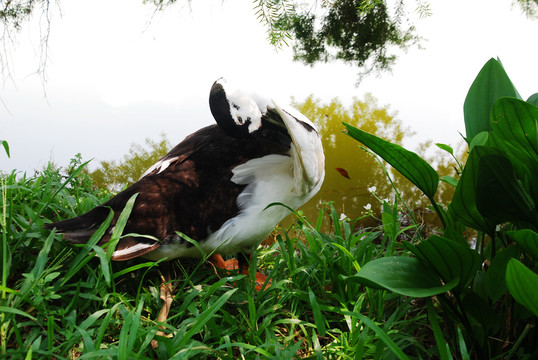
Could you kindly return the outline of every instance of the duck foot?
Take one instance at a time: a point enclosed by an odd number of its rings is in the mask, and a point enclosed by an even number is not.
[[[155,321],[163,323],[166,322],[174,297],[172,296],[173,288],[171,284],[171,278],[169,264],[165,264],[164,277],[162,273],[161,276],[160,297],[163,301],[163,304],[159,313]],[[158,348],[158,341],[154,339],[151,343],[152,348]],[[155,334],[158,336],[166,336],[166,334],[160,330]],[[164,326],[160,326],[160,328],[164,329]]]
[[[217,268],[224,270],[229,274],[234,270],[239,270],[240,273],[248,276],[249,274],[248,270],[249,270],[248,260],[244,254],[240,253],[238,259],[233,258],[225,261],[220,254],[215,254],[211,256],[210,260],[213,265]],[[257,292],[268,288],[272,284],[271,279],[268,279],[267,276],[259,272],[256,272],[255,277],[255,288]],[[217,269],[214,270],[217,272]]]

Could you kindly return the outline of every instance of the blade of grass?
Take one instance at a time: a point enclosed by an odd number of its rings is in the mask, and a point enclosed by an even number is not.
[[[70,268],[66,273],[60,286],[64,286],[87,262],[91,260],[94,256],[93,254],[89,254],[93,246],[97,244],[98,242],[103,236],[110,225],[112,221],[114,214],[112,210],[111,210],[105,221],[101,225],[92,235],[85,246],[80,250],[75,258],[71,264]]]
[[[40,208],[35,214],[29,221],[29,224],[35,223],[34,222],[52,202],[55,197],[71,182],[71,180],[78,176],[82,170],[91,160],[82,164],[73,171],[67,179],[63,182],[59,188],[54,191],[54,193],[48,197]],[[25,239],[28,232],[31,226],[28,226],[22,234],[17,242],[12,246],[11,250],[15,251],[23,240]],[[43,194],[46,196],[47,194]]]
[[[0,306],[0,313],[10,313],[28,318],[34,321],[37,321],[37,319],[33,316],[23,311],[12,307]]]
[[[319,335],[324,336],[325,336],[326,332],[325,322],[325,318],[322,313],[319,304],[316,299],[315,295],[310,287],[308,287],[308,291],[309,299],[312,309],[316,326],[318,330]]]
[[[439,353],[441,360],[449,360],[453,358],[448,351],[447,347],[447,343],[444,338],[442,329],[441,328],[439,322],[437,318],[437,313],[435,312],[433,304],[431,298],[427,298],[427,307],[428,315],[433,331]]]
[[[135,203],[138,193],[136,193],[130,197],[122,211],[119,216],[112,232],[110,240],[107,248],[106,255],[109,262],[111,259],[117,244],[126,225]]]
[[[376,334],[395,355],[401,360],[409,360],[408,356],[402,351],[394,341],[390,338],[388,334],[373,321],[367,317],[357,312],[341,311],[342,315],[347,314],[357,318],[361,321],[372,330],[376,333]]]
[[[218,300],[207,309],[203,312],[194,324],[187,332],[179,342],[179,346],[185,346],[190,339],[197,333],[201,330],[201,329],[214,315],[228,300],[237,290],[237,288],[228,291],[221,296]]]
[[[464,339],[460,328],[458,327],[457,326],[458,342],[460,350],[461,358],[463,360],[470,360],[470,356],[467,349],[466,344]]]

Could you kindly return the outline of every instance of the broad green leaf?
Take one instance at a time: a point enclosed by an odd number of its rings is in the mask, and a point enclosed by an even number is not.
[[[471,150],[476,146],[481,146],[486,145],[489,139],[489,134],[491,134],[487,131],[483,131],[474,136],[473,138],[469,145],[469,149]]]
[[[479,162],[476,189],[476,200],[478,211],[485,217],[497,223],[501,223],[509,221],[515,222],[524,220],[524,221],[537,224],[538,220],[536,216],[535,204],[531,197],[516,177],[515,171],[510,161],[504,156],[497,154],[486,154],[480,158]]]
[[[510,292],[516,301],[524,306],[536,316],[538,316],[538,275],[533,272],[516,259],[510,259],[507,266],[506,275],[506,283]]]
[[[527,103],[528,102],[536,106],[538,106],[538,93],[536,93],[532,95],[527,99]]]
[[[489,303],[477,293],[470,290],[464,297],[462,302],[462,306],[466,314],[471,316],[479,322],[483,327],[485,333],[492,332],[490,333],[495,333],[498,329],[500,325],[500,316],[497,314]]]
[[[458,279],[458,288],[460,289],[467,286],[480,267],[481,263],[480,256],[477,251],[448,238],[433,235],[416,246],[409,244],[406,245],[422,262],[426,264],[438,274],[446,284]]]
[[[471,86],[464,102],[464,116],[467,140],[471,140],[474,136],[483,131],[488,131],[491,129],[489,121],[490,112],[495,101],[501,97],[506,96],[520,98],[519,94],[510,80],[503,67],[500,62],[494,59],[490,59],[482,68]]]
[[[536,260],[538,260],[538,233],[535,232],[529,229],[520,229],[522,230],[508,231],[507,235],[513,239],[522,249],[530,255]]]
[[[360,130],[348,124],[343,123],[347,130],[348,135],[362,143],[386,161],[416,186],[431,200],[436,192],[439,180],[437,173],[430,165],[416,154],[403,148],[402,146],[396,145]]]
[[[507,156],[515,168],[519,179],[523,180],[526,178],[534,192],[535,198],[538,197],[538,107],[518,99],[504,98],[496,102],[493,107],[490,123],[492,128],[491,137],[490,141],[506,156]]]
[[[507,288],[505,280],[506,268],[508,261],[512,258],[519,256],[520,250],[515,246],[511,246],[496,253],[495,257],[491,261],[486,273],[486,290],[488,295],[494,303],[507,291]]]
[[[449,206],[449,210],[452,217],[465,225],[474,229],[482,231],[490,235],[494,233],[496,223],[484,217],[478,210],[477,205],[477,200],[476,189],[478,181],[479,163],[480,158],[487,154],[499,154],[499,151],[493,148],[482,146],[475,146],[471,152],[454,193],[453,199]]]
[[[397,256],[395,257],[386,257],[373,260],[364,265],[361,270],[356,275],[348,278],[356,280],[367,286],[387,289],[401,295],[416,297],[425,297],[443,293],[452,289],[457,285],[459,278],[444,285],[443,285],[438,275],[433,272],[418,259],[411,257]]]

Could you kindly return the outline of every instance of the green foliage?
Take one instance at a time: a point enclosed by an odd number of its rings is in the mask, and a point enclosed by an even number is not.
[[[139,144],[132,144],[128,154],[124,155],[123,161],[119,162],[113,161],[100,161],[100,167],[91,172],[91,177],[98,188],[106,188],[113,191],[118,191],[127,186],[131,185],[139,179],[143,173],[168,152],[171,147],[169,142],[163,133],[159,141],[154,141],[148,138],[145,141],[146,148]]]
[[[96,189],[78,154],[65,171],[51,166],[32,178],[5,173],[1,178],[2,276],[0,287],[0,353],[7,358],[43,357],[122,358],[285,358],[444,358],[536,358],[537,251],[535,172],[533,168],[537,117],[534,105],[512,98],[502,98],[493,104],[489,133],[478,133],[472,140],[469,158],[456,182],[455,198],[449,205],[436,203],[435,176],[418,176],[432,171],[422,159],[399,146],[392,145],[347,126],[348,134],[362,139],[412,183],[426,192],[435,212],[445,220],[438,234],[422,239],[419,224],[397,190],[393,202],[373,197],[381,205],[380,226],[358,230],[359,219],[348,221],[330,204],[320,210],[314,227],[301,214],[289,229],[274,234],[274,243],[256,249],[250,269],[261,266],[273,282],[260,292],[255,291],[254,275],[218,274],[202,260],[173,261],[175,298],[167,324],[153,322],[161,305],[157,263],[135,260],[113,264],[108,260],[116,239],[122,236],[122,220],[117,225],[107,249],[95,246],[107,226],[106,222],[85,246],[74,247],[42,229],[44,223],[55,219],[75,216],[106,200],[111,195]],[[358,111],[348,112],[334,101],[329,108],[311,106],[309,117],[323,120],[325,114],[339,114],[348,125]],[[329,120],[321,132],[328,156],[340,165],[334,143],[341,141],[329,130]],[[398,137],[398,132],[376,120],[360,126]],[[358,101],[353,105],[375,119],[387,111]],[[328,217],[332,228],[321,232],[324,217]],[[121,217],[125,221],[133,203],[129,203]],[[355,177],[352,167],[343,165],[350,178]],[[509,208],[508,218],[496,201]],[[490,190],[487,200],[479,186]],[[159,341],[156,350],[149,345],[154,339]],[[443,144],[442,149],[453,154],[452,148]],[[171,336],[157,336],[158,329]],[[340,171],[333,174],[347,181]]]
[[[379,105],[376,99],[371,94],[367,94],[361,99],[355,99],[349,107],[345,107],[337,98],[326,104],[322,104],[312,96],[300,103],[293,104],[297,109],[315,123],[320,132],[327,165],[325,179],[320,192],[302,209],[309,219],[316,216],[320,204],[332,201],[336,209],[350,218],[357,218],[367,212],[379,215],[378,199],[393,199],[395,190],[390,181],[395,184],[400,196],[409,207],[415,210],[414,216],[423,217],[422,213],[428,206],[427,199],[404,177],[398,173],[378,166],[378,160],[369,152],[357,151],[357,143],[343,132],[352,127],[342,128],[342,123],[349,124],[356,128],[353,132],[369,133],[386,139],[394,145],[381,140],[379,147],[394,146],[401,143],[404,137],[412,136],[410,129],[406,128],[387,107]],[[429,180],[423,184],[430,188],[429,193],[434,194],[437,187],[436,201],[451,197],[454,187],[446,183],[438,184],[436,172],[424,161],[418,169],[407,168],[418,176],[428,176]],[[442,154],[436,154],[432,161],[436,163],[439,175],[448,177],[454,173],[453,162]],[[371,217],[364,217],[360,225],[366,225],[374,222]],[[407,156],[419,157],[409,151]],[[385,176],[388,170],[390,179]]]
[[[436,192],[439,180],[438,176],[434,169],[426,162],[421,159],[418,155],[399,146],[379,138],[364,131],[356,128],[348,124],[344,123],[348,135],[361,142],[385,160],[420,189],[428,198],[433,198]]]
[[[1,4],[0,11],[0,18],[1,22],[17,30],[21,29],[23,23],[28,20],[29,17],[37,3],[42,3],[47,1],[41,0],[42,1],[26,0],[20,0],[18,1],[6,1]]]
[[[254,0],[254,7],[258,20],[267,27],[268,39],[271,45],[279,47],[283,44],[287,44],[287,40],[291,39],[290,31],[291,23],[296,15],[295,10],[295,4],[290,0]]]
[[[436,299],[428,300],[428,311],[431,317],[440,314],[444,323],[439,324],[437,317],[430,320],[442,359],[451,357],[468,348],[480,358],[511,357],[522,351],[529,359],[537,355],[534,343],[538,299],[537,250],[538,212],[536,206],[538,199],[538,108],[533,104],[522,100],[499,62],[492,59],[482,69],[471,87],[465,102],[465,120],[470,153],[457,185],[452,201],[446,209],[436,203],[427,181],[417,173],[431,170],[414,171],[426,167],[423,160],[403,149],[348,126],[348,134],[362,142],[385,159],[421,190],[431,201],[433,208],[444,223],[444,237],[433,235],[417,244],[406,243],[405,247],[414,254],[414,258],[404,257],[382,258],[371,261],[352,278],[365,285],[384,288],[399,294],[418,297],[436,295],[437,309],[432,306]],[[471,247],[471,239],[463,237],[465,225],[477,231],[476,248]],[[396,280],[383,275],[387,268],[398,275]],[[442,331],[451,335],[446,340],[446,350]],[[421,272],[427,272],[434,279],[427,279]],[[495,338],[505,339],[500,344]],[[481,263],[490,265],[481,269]],[[523,305],[528,311],[522,310],[519,304]],[[469,357],[463,351],[461,357]]]
[[[517,91],[513,85],[500,62],[491,58],[484,66],[469,89],[464,105],[464,115],[467,139],[473,139],[479,132],[491,130],[489,118],[493,103],[499,98],[504,96],[519,97]]]
[[[337,211],[331,207],[320,213],[320,219],[326,212],[333,220],[334,228],[328,233],[323,233],[300,216],[289,232],[277,233],[275,243],[256,250],[252,267],[261,266],[274,282],[266,289],[256,293],[253,278],[237,274],[218,274],[202,260],[184,260],[173,262],[175,297],[169,318],[163,331],[171,337],[156,336],[160,324],[153,322],[161,305],[156,263],[137,260],[109,263],[106,250],[95,245],[108,225],[104,224],[85,246],[70,246],[53,232],[47,234],[41,227],[55,217],[75,216],[107,199],[97,197],[100,193],[88,183],[79,157],[75,157],[65,176],[60,169],[50,167],[30,178],[7,174],[1,177],[2,275],[0,306],[0,353],[3,358],[18,359],[31,357],[48,358],[153,358],[290,359],[299,357],[346,358],[361,354],[365,358],[386,358],[435,357],[435,351],[419,344],[427,341],[428,333],[424,331],[427,319],[424,311],[405,299],[382,290],[370,290],[348,277],[374,258],[399,253],[394,244],[402,230],[396,218],[391,236],[384,236],[380,228],[359,232],[353,231],[354,223],[338,220]],[[119,220],[114,235],[121,236],[122,224]],[[160,346],[155,349],[148,345],[157,338]],[[398,216],[388,204],[386,212]],[[73,199],[75,195],[80,198],[78,205]],[[131,204],[124,211],[127,217]]]
[[[311,11],[310,5],[306,10],[297,13],[293,20],[291,30],[293,34],[295,59],[311,65],[320,61],[325,62],[335,60],[341,60],[360,68],[365,68],[366,73],[372,70],[384,70],[390,68],[397,57],[393,54],[389,54],[388,49],[395,46],[405,48],[418,40],[413,27],[405,27],[402,17],[405,12],[403,2],[398,3],[396,11],[392,12],[385,1],[343,0],[323,3],[325,10],[323,15]]]
[[[516,0],[513,2],[518,3],[522,11],[528,18],[532,18],[534,19],[538,18],[538,0]]]
[[[357,154],[357,146],[355,142],[345,136],[342,132],[341,122],[349,123],[375,134],[387,136],[394,142],[400,143],[407,131],[389,110],[378,105],[376,99],[368,93],[363,99],[357,99],[347,108],[339,101],[335,99],[328,104],[322,104],[311,96],[301,103],[294,104],[297,109],[317,125],[322,139],[327,167],[324,182],[320,191],[309,204],[302,209],[308,217],[316,216],[320,205],[329,201],[333,201],[336,208],[351,218],[359,217],[367,204],[377,202],[376,198],[367,190],[375,188],[376,195],[383,198],[391,196],[391,188],[389,182],[384,180],[383,171],[376,166],[376,160],[365,152]]]

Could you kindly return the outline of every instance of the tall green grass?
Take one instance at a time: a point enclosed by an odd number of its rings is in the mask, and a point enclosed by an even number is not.
[[[402,253],[397,239],[415,233],[416,227],[402,229],[398,208],[385,203],[382,216],[385,227],[356,230],[356,221],[343,220],[329,203],[312,225],[298,213],[291,228],[275,230],[275,243],[257,249],[251,268],[260,267],[272,280],[272,285],[256,293],[253,276],[216,274],[213,267],[197,258],[171,262],[175,299],[167,322],[159,325],[154,321],[161,307],[159,269],[157,264],[141,260],[109,262],[105,250],[95,247],[100,235],[95,235],[86,246],[70,246],[57,234],[43,230],[43,223],[81,214],[111,196],[94,189],[84,173],[80,158],[75,158],[65,172],[50,167],[34,176],[12,173],[1,176],[2,275],[0,312],[2,357],[12,359],[43,358],[65,359],[78,358],[158,359],[181,358],[256,359],[328,358],[341,359],[401,359],[438,357],[433,331],[428,326],[426,304],[385,291],[367,288],[350,278],[371,259]],[[334,228],[328,233],[319,231],[324,217],[329,217]],[[160,345],[154,350],[150,345],[155,338]],[[157,336],[161,329],[169,336]]]

